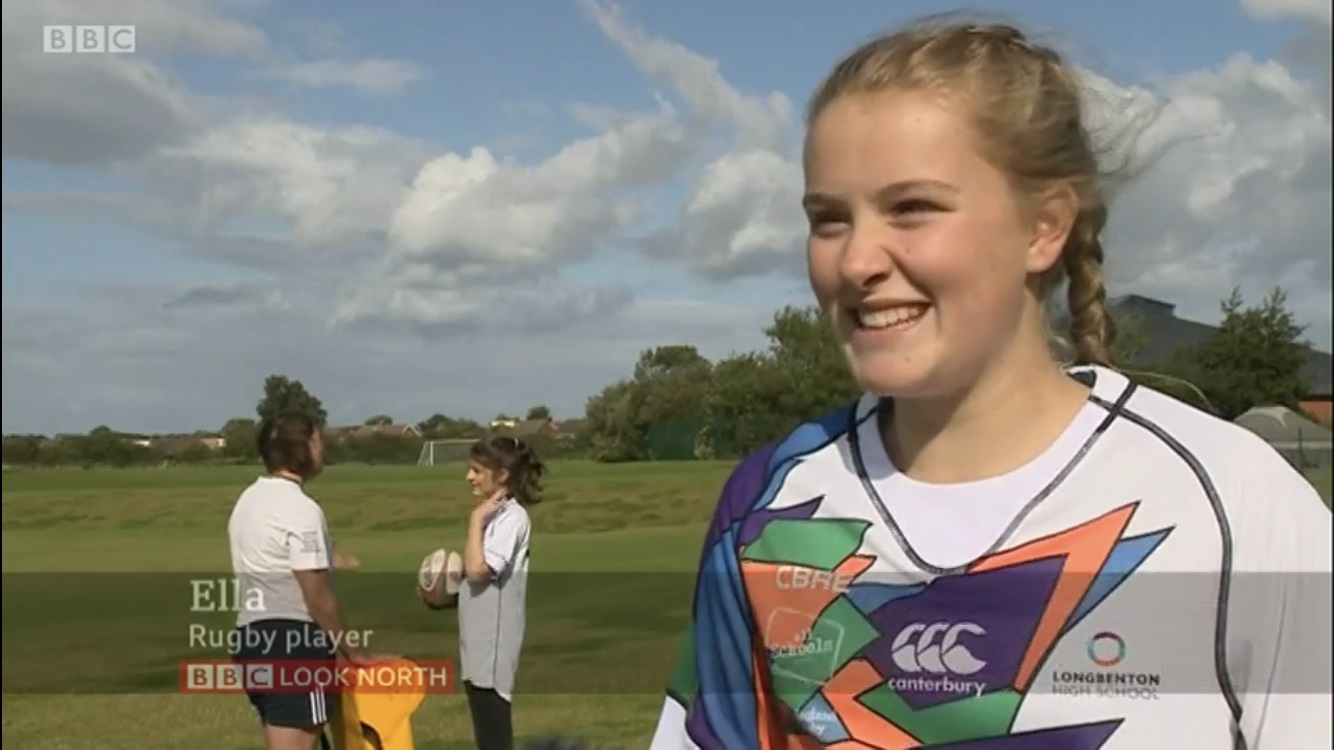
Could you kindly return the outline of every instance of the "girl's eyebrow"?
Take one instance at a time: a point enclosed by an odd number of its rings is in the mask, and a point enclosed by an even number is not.
[[[893,200],[913,191],[924,189],[952,194],[956,194],[960,191],[953,185],[936,179],[911,179],[888,184],[876,191],[876,198],[881,201]],[[805,194],[802,199],[802,206],[807,211],[811,211],[844,205],[846,201],[827,193],[813,191]]]

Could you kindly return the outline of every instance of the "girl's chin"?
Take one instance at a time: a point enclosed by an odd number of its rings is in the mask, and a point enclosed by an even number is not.
[[[849,357],[851,369],[855,380],[863,391],[886,397],[909,397],[921,393],[927,387],[931,370],[930,364],[924,360],[907,360],[882,354],[870,353],[861,354],[851,353]]]

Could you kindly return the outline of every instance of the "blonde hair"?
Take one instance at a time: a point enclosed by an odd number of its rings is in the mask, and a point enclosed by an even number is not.
[[[835,100],[846,95],[873,94],[888,90],[936,92],[967,107],[966,115],[978,136],[983,154],[1009,177],[1016,189],[1031,197],[1060,184],[1068,186],[1077,194],[1080,208],[1058,264],[1039,281],[1043,298],[1067,279],[1071,345],[1076,363],[1108,365],[1116,328],[1106,309],[1101,234],[1107,219],[1107,196],[1097,154],[1085,122],[1081,83],[1075,71],[1052,49],[1034,43],[1019,30],[1007,24],[970,22],[937,17],[867,42],[841,61],[815,91],[807,110],[808,127]]]

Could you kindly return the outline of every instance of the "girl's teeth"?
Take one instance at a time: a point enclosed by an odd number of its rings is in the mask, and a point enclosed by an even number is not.
[[[866,328],[886,328],[904,325],[913,322],[925,314],[928,306],[920,305],[915,305],[858,313],[859,323]]]

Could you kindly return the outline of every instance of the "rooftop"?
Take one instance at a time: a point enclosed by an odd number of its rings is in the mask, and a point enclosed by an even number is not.
[[[1136,358],[1136,365],[1163,361],[1181,349],[1200,344],[1218,329],[1214,326],[1177,317],[1175,304],[1137,294],[1128,294],[1109,299],[1107,306],[1110,311],[1118,313],[1134,313],[1143,325],[1144,345]],[[1310,348],[1303,373],[1312,387],[1313,395],[1330,396],[1334,391],[1334,360],[1330,353]]]

